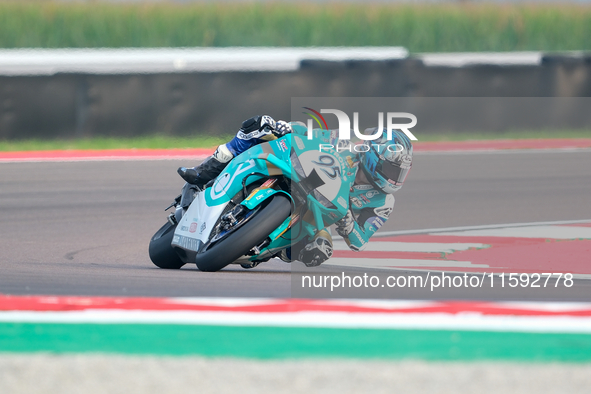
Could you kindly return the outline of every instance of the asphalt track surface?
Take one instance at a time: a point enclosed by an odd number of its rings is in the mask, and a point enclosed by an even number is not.
[[[292,265],[277,261],[266,263],[253,270],[231,267],[217,273],[204,273],[191,266],[175,271],[157,269],[149,260],[147,249],[150,237],[165,222],[166,214],[163,210],[177,194],[183,183],[176,173],[177,166],[197,164],[185,161],[163,160],[155,161],[64,162],[42,163],[0,163],[0,294],[42,294],[135,296],[292,297]],[[405,187],[397,194],[394,213],[382,231],[512,223],[586,219],[591,218],[591,153],[587,150],[569,151],[536,151],[473,153],[431,153],[417,154]],[[531,299],[530,293],[497,289],[476,293],[459,290],[439,293],[440,298]],[[591,300],[591,284],[581,279],[573,288],[541,297],[558,300]],[[389,294],[393,298],[425,298],[434,296],[408,290]],[[299,271],[303,266],[296,262],[293,267]]]

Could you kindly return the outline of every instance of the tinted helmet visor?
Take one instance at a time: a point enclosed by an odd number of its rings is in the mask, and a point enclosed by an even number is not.
[[[410,167],[406,168],[402,168],[400,164],[396,163],[389,162],[384,160],[385,161],[381,161],[376,170],[383,177],[387,180],[396,185],[402,185],[409,171]]]

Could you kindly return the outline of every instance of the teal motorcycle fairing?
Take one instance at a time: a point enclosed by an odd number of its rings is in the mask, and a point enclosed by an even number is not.
[[[279,227],[269,234],[266,243],[254,246],[250,253],[234,263],[265,261],[306,237],[311,238],[317,232],[341,219],[349,209],[348,194],[355,177],[345,158],[334,149],[319,149],[319,139],[310,140],[296,132],[275,140],[255,146],[233,159],[216,179],[211,186],[195,194],[194,200],[179,222],[173,238],[172,244],[183,261],[190,262],[212,242],[222,242],[226,234],[232,232],[232,228],[220,229],[220,224],[228,211],[240,213],[243,222],[258,209],[262,209],[271,196],[281,193],[288,196],[293,203],[292,214]],[[242,209],[233,206],[238,199]],[[274,180],[267,188],[266,180]]]

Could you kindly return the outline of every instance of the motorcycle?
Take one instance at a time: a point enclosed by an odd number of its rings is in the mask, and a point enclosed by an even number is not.
[[[167,221],[150,240],[149,255],[154,265],[166,269],[178,269],[189,263],[195,263],[201,271],[218,271],[230,264],[239,264],[244,268],[255,268],[258,264],[279,256],[282,251],[312,239],[317,232],[343,218],[349,209],[348,193],[356,175],[345,159],[335,149],[327,148],[320,150],[317,138],[309,139],[305,137],[305,128],[293,124],[294,132],[275,140],[256,145],[233,159],[214,181],[209,182],[202,191],[195,185],[185,184],[181,193],[167,209],[174,208]]]

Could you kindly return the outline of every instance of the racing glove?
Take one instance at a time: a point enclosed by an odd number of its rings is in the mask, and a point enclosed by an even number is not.
[[[337,232],[342,238],[347,238],[349,234],[353,231],[354,225],[355,220],[351,211],[349,210],[345,216],[340,220],[335,223]]]
[[[333,253],[332,239],[330,235],[326,230],[322,230],[315,236],[313,241],[307,244],[300,252],[298,260],[302,261],[307,267],[314,267],[318,266],[331,257]]]
[[[241,133],[246,136],[249,135],[254,134],[258,137],[260,135],[268,134],[274,130],[275,130],[276,124],[275,120],[271,116],[267,115],[260,115],[248,119],[243,122],[239,131],[239,135]]]
[[[284,136],[287,134],[291,133],[292,131],[291,125],[287,122],[282,120],[280,120],[276,122],[275,130],[274,130],[273,134],[279,138]]]

